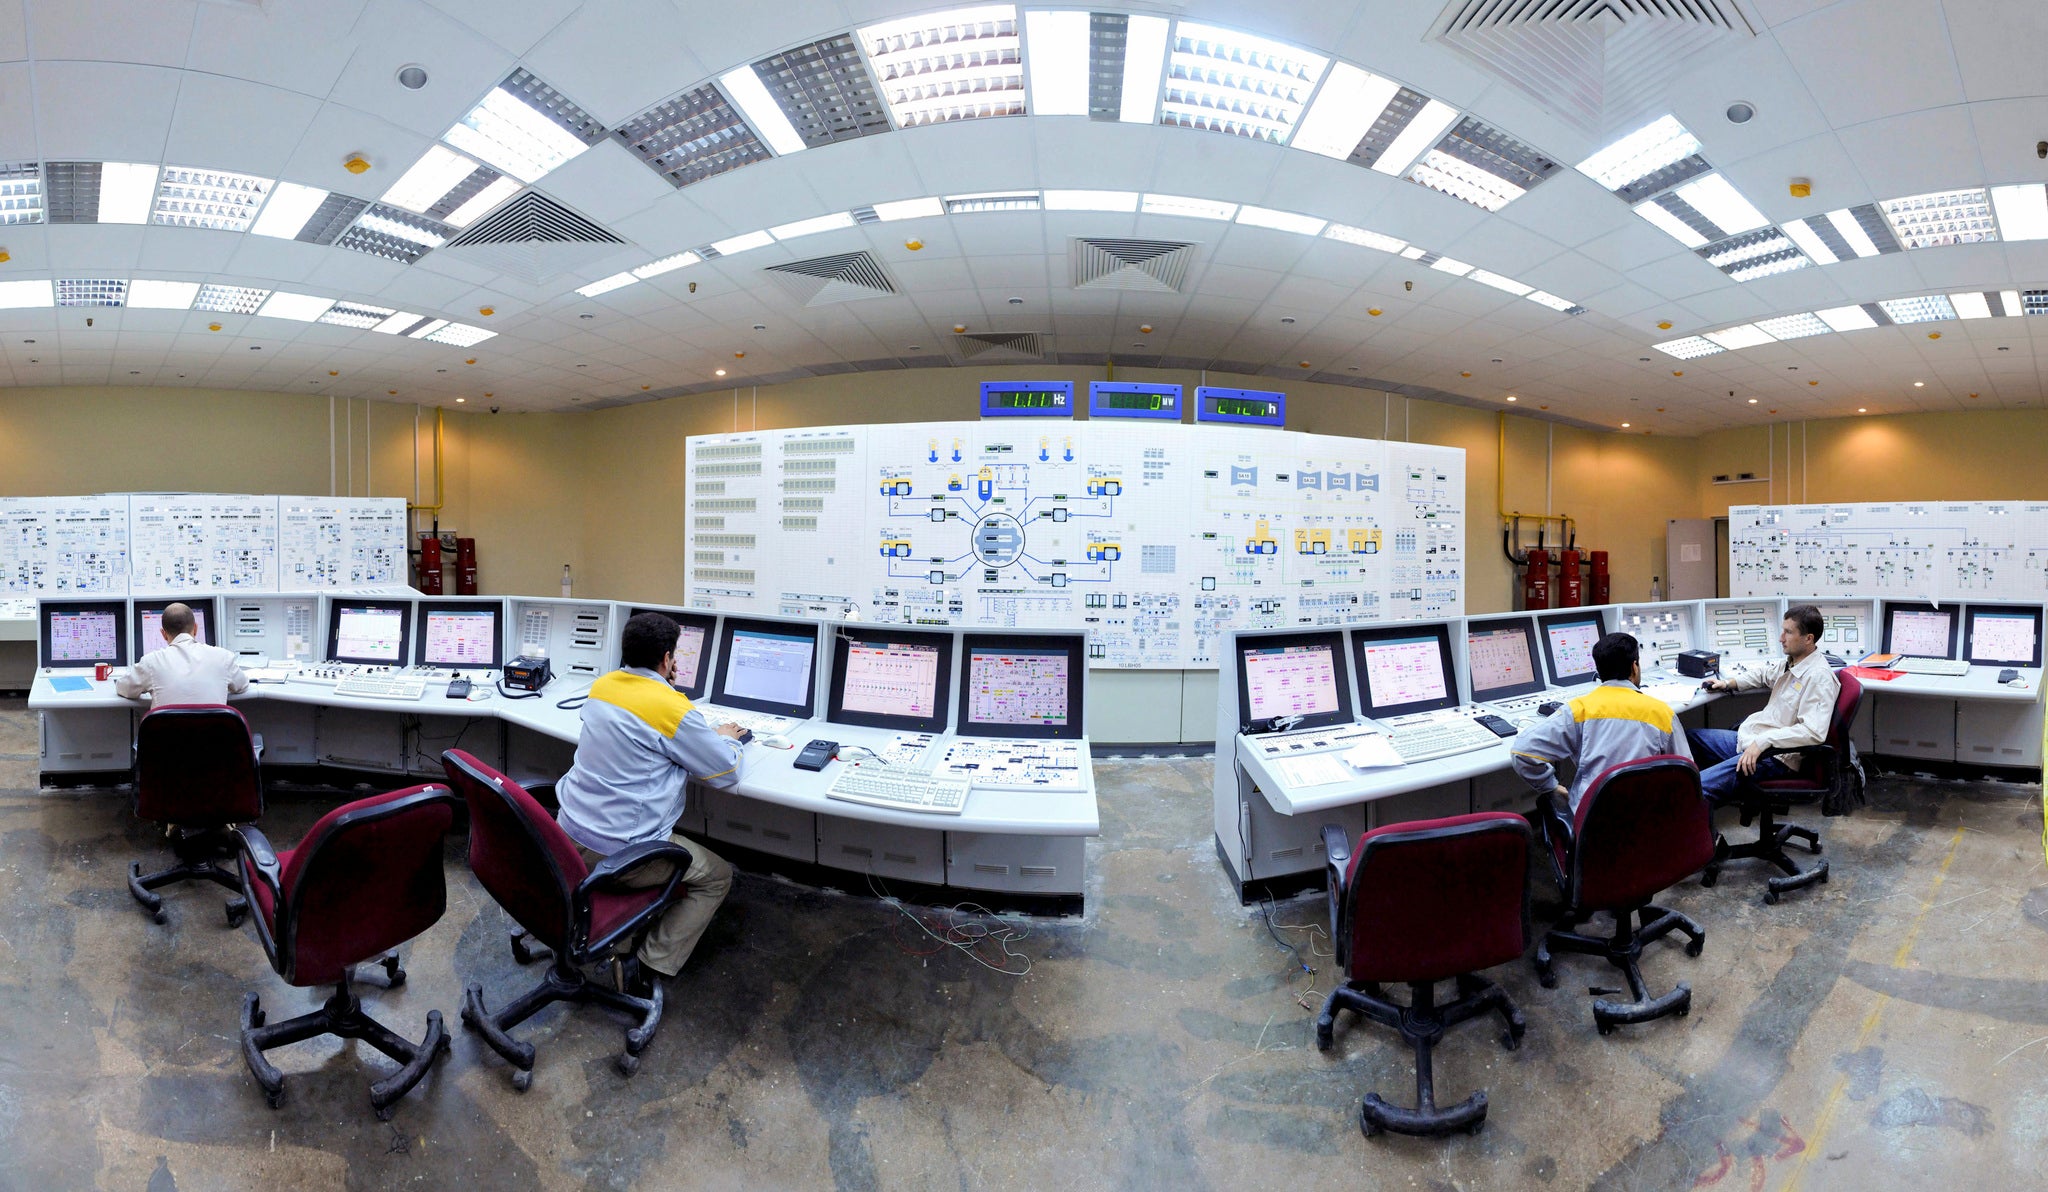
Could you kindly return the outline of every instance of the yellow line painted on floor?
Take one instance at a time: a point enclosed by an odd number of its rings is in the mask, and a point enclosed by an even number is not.
[[[1807,1166],[1821,1151],[1848,1083],[1847,1074],[1838,1078],[1825,1101],[1806,1146],[1780,1192],[1796,1192]],[[1966,829],[1959,826],[1952,837],[1950,845],[1934,879],[1923,899],[1923,903],[1891,961],[1891,968],[1904,968],[1916,943],[1926,916],[1933,907],[1936,894],[1944,883]],[[1851,1052],[1860,1051],[1874,1031],[1890,998],[1889,994],[1880,993],[1876,1003],[1864,1018]]]

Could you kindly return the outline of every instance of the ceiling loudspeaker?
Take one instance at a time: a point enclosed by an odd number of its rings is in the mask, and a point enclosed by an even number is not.
[[[803,306],[812,307],[893,296],[899,292],[878,260],[866,251],[860,251],[770,266],[764,269]]]
[[[1659,110],[1670,79],[1698,67],[1703,58],[1755,38],[1755,25],[1734,0],[1570,0],[1564,3],[1504,4],[1496,0],[1452,0],[1431,28],[1430,39],[1455,50],[1589,135],[1602,138],[1635,127]]]
[[[536,191],[522,192],[436,251],[495,270],[531,285],[540,286],[564,274],[586,268],[612,255],[626,243],[619,236]]]
[[[1073,288],[1177,293],[1182,291],[1196,244],[1189,242],[1100,238],[1074,238],[1069,246]]]

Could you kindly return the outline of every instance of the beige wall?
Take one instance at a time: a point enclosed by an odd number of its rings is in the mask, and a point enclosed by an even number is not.
[[[2048,446],[2048,410],[1990,410],[1957,413],[1860,417],[1717,432],[1700,437],[1697,491],[1702,516],[1724,516],[1731,505],[1932,500],[2048,499],[2048,472],[2041,465],[2044,444]],[[1718,485],[1711,482],[1715,474],[1735,475],[1747,471],[1769,479],[1761,483]]]

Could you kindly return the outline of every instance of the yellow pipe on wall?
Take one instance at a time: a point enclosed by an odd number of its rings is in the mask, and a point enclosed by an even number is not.
[[[1560,523],[1560,543],[1570,541],[1576,534],[1576,520],[1570,516],[1563,514],[1544,514],[1540,515],[1507,510],[1505,502],[1506,415],[1504,411],[1497,411],[1497,475],[1496,492],[1497,514],[1502,522],[1514,521],[1518,525],[1520,520],[1556,521]]]
[[[437,408],[435,414],[432,455],[435,499],[433,505],[415,504],[409,506],[409,513],[430,512],[438,517],[444,506],[443,448],[444,442],[444,410]]]

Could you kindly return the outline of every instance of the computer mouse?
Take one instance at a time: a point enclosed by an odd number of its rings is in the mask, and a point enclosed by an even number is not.
[[[792,743],[785,737],[773,735],[755,737],[755,741],[768,748],[779,749],[788,749],[792,747]]]
[[[1549,701],[1540,705],[1538,709],[1539,716],[1546,717],[1550,716],[1563,706],[1560,702],[1554,701]]]

